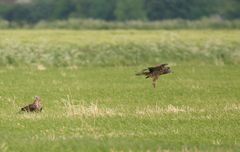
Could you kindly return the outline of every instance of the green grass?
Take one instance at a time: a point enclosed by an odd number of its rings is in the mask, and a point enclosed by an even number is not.
[[[143,78],[134,76],[134,71],[142,68],[136,67],[83,68],[70,70],[63,68],[58,69],[54,68],[43,71],[39,71],[34,69],[10,69],[4,68],[0,70],[1,74],[0,95],[0,119],[1,151],[40,151],[98,151],[121,150],[128,151],[167,150],[180,151],[184,150],[215,151],[237,151],[240,147],[240,121],[239,117],[240,111],[240,93],[239,66],[193,66],[184,65],[173,67],[175,73],[170,75],[163,76],[156,89],[152,88],[151,81]],[[17,114],[20,107],[29,102],[34,95],[39,95],[43,98],[44,110],[42,113],[32,114]]]
[[[54,151],[58,152],[87,151],[221,151],[238,151],[240,147],[240,70],[240,65],[232,58],[215,58],[222,53],[233,55],[239,55],[238,31],[154,31],[97,31],[17,31],[0,31],[0,58],[2,63],[0,67],[0,152],[15,151],[21,152],[30,151]],[[169,62],[174,74],[165,75],[160,78],[154,90],[151,84],[151,80],[135,76],[135,73],[152,64],[162,62]],[[79,58],[74,55],[70,58],[68,64],[50,64],[58,60],[49,57],[57,52],[81,52],[83,48],[91,48],[85,52],[84,61],[90,60],[85,64],[76,64]],[[45,110],[41,113],[18,113],[21,107],[32,101],[35,95],[41,95]],[[182,46],[184,46],[181,51],[192,52],[185,60],[178,59],[174,51]],[[90,55],[112,50],[107,56],[110,61],[102,62],[102,56],[96,59]],[[168,58],[164,58],[161,54],[155,57],[153,53],[158,53],[163,44],[172,51],[166,53]],[[162,39],[169,35],[175,35],[179,38],[173,38],[172,43]],[[205,56],[199,56],[201,50],[196,49],[206,45]],[[143,57],[133,60],[135,53],[131,54],[134,49]],[[12,57],[14,63],[5,62],[6,54]],[[125,55],[129,51],[130,55],[121,57],[121,52]],[[60,63],[64,63],[64,58],[58,58]],[[160,60],[144,60],[152,57]],[[150,53],[142,51],[149,47]],[[40,61],[35,61],[37,53]],[[118,57],[124,62],[117,62]],[[123,51],[116,46],[127,49]],[[107,50],[98,48],[97,46],[101,46]],[[24,59],[30,59],[33,57],[31,62]],[[28,53],[31,49],[33,54]],[[113,61],[112,57],[116,57]]]

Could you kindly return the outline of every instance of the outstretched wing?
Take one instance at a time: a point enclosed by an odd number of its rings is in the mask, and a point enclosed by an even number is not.
[[[152,67],[150,67],[148,68],[150,72],[158,71],[163,69],[166,65],[169,65],[167,64],[162,64]]]

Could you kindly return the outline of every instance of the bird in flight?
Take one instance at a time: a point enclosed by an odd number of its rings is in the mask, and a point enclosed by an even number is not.
[[[145,78],[152,78],[152,84],[155,89],[156,85],[156,82],[158,79],[160,75],[167,74],[173,72],[169,69],[171,68],[167,66],[169,64],[160,64],[158,65],[153,67],[149,67],[146,69],[144,69],[140,72],[135,74],[138,75],[136,76],[143,75],[147,77]]]
[[[33,103],[26,106],[22,108],[21,107],[21,111],[32,112],[41,112],[42,111],[42,107],[41,100],[39,96],[35,96],[35,99]]]

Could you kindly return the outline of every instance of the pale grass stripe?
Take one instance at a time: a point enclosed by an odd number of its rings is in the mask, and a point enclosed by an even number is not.
[[[235,110],[236,111],[240,111],[240,104],[233,103],[235,104],[229,104],[225,105],[224,110],[226,111],[230,111]]]
[[[166,107],[156,106],[148,106],[145,108],[137,108],[136,111],[136,115],[154,115],[165,114],[169,114],[173,113],[171,114],[184,113],[191,112],[195,112],[197,111],[193,109],[188,106],[184,106],[178,107],[179,106],[174,106],[170,104]]]
[[[171,104],[166,107],[156,106],[138,107],[134,110],[127,109],[121,108],[112,108],[102,107],[96,104],[91,103],[90,105],[85,105],[79,104],[81,105],[75,105],[69,104],[65,106],[65,108],[66,116],[70,116],[89,117],[108,117],[119,116],[123,117],[126,116],[126,117],[131,115],[134,116],[142,116],[146,115],[147,116],[151,116],[163,114],[174,114],[181,113],[198,112],[192,108],[191,108],[188,106],[184,106],[178,107],[180,106],[175,106],[171,105]]]
[[[94,117],[113,116],[120,116],[124,115],[122,113],[117,111],[117,109],[102,107],[100,107],[96,104],[91,103],[89,106],[83,105],[68,105],[66,108],[66,112],[67,116],[72,116],[89,117]]]

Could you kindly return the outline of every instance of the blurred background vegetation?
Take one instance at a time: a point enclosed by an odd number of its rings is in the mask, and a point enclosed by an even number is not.
[[[240,0],[0,0],[0,28],[19,27],[35,27],[39,28],[42,27],[73,28],[98,28],[102,29],[131,27],[136,28],[166,28],[170,27],[177,28],[186,27],[197,28],[206,26],[209,27],[214,26],[214,28],[219,27],[239,28],[240,8]],[[150,20],[152,24],[148,24]],[[201,21],[200,23],[195,20]]]

